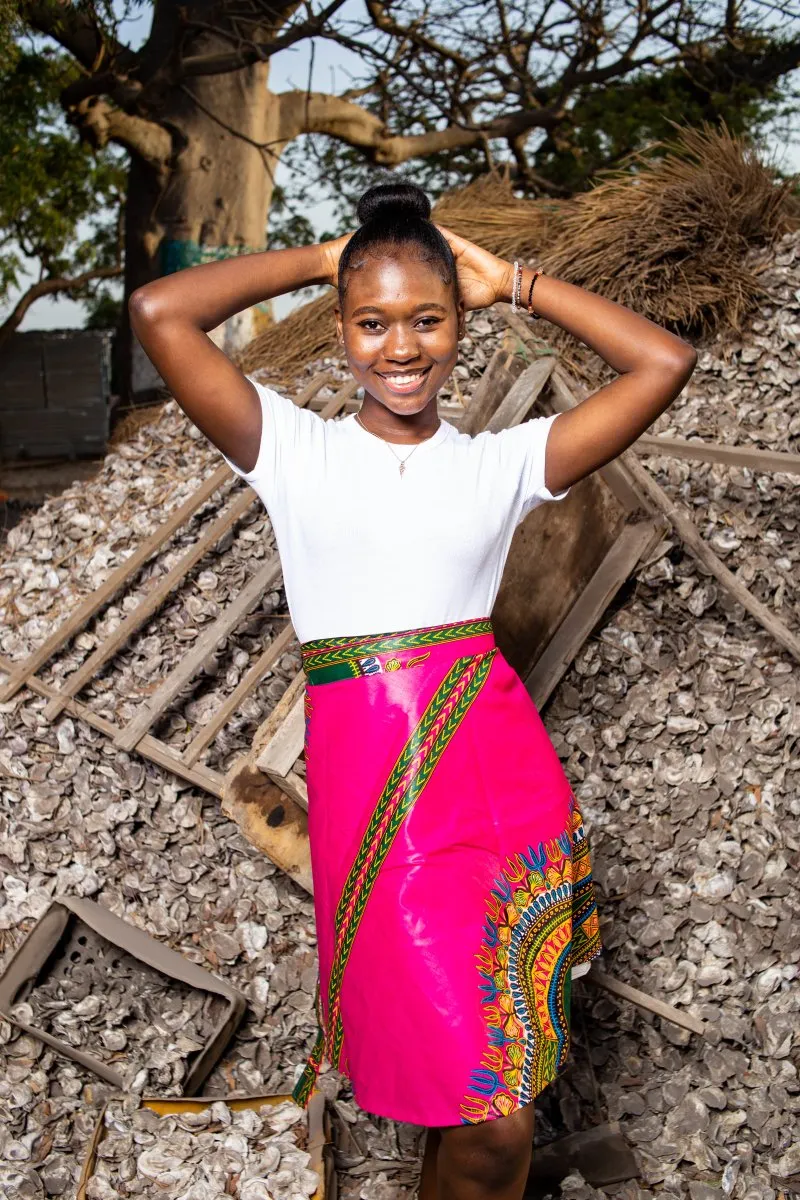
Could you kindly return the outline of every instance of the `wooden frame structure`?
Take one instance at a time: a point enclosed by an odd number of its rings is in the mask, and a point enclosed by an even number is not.
[[[246,837],[307,890],[312,890],[306,814],[308,802],[302,763],[304,674],[300,671],[257,731],[250,750],[225,775],[198,762],[201,754],[296,637],[289,621],[249,667],[240,682],[181,752],[155,737],[152,730],[216,648],[225,642],[281,574],[278,556],[272,555],[196,641],[124,726],[108,720],[79,699],[80,690],[143,628],[192,570],[248,510],[257,497],[249,487],[234,492],[193,543],[81,665],[56,688],[36,673],[132,582],[141,567],[165,548],[170,540],[234,474],[223,464],[91,594],[84,598],[38,649],[19,665],[0,656],[0,702],[9,701],[23,686],[48,699],[43,713],[49,721],[66,712],[96,729],[122,749],[136,752],[222,800],[223,811],[240,825]],[[633,450],[738,465],[750,469],[800,473],[800,455],[645,435],[621,457],[578,484],[562,504],[535,509],[518,528],[493,616],[501,648],[520,674],[537,705],[543,705],[619,587],[668,529],[674,529],[704,564],[782,646],[800,661],[800,640],[726,568],[702,538],[690,516],[675,505],[640,464]],[[509,330],[490,361],[467,411],[440,405],[442,413],[469,434],[511,428],[526,419],[538,399],[548,411],[563,411],[581,400],[581,391],[552,353],[507,306],[500,306]],[[328,399],[319,394],[333,380],[324,374],[310,382],[293,399],[328,419],[359,409],[355,381],[347,381]],[[558,607],[543,594],[536,572],[545,546],[551,573],[569,581]],[[552,556],[554,541],[562,550],[580,544],[580,552],[562,569]]]

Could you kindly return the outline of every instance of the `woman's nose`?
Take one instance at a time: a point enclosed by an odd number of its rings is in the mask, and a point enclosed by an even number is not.
[[[390,326],[384,346],[384,356],[395,361],[407,361],[418,356],[419,350],[413,330],[406,326],[399,324]]]

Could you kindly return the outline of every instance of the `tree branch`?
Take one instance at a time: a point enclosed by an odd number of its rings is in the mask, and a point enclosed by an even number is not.
[[[444,129],[416,135],[393,135],[387,131],[383,121],[358,105],[333,95],[293,91],[280,94],[280,139],[286,141],[305,133],[319,133],[326,134],[364,151],[369,160],[379,165],[396,166],[410,159],[438,152],[481,145],[486,138],[504,138],[510,141],[533,128],[550,128],[562,118],[560,112],[549,109],[520,110],[479,126],[467,127],[453,124]]]
[[[19,6],[20,16],[37,31],[51,37],[70,53],[85,70],[93,74],[113,67],[114,71],[124,71],[130,68],[136,60],[136,54],[123,44],[110,37],[93,18],[86,6],[78,8],[64,0],[22,0]]]
[[[301,40],[321,34],[327,22],[344,4],[346,0],[330,0],[329,4],[318,14],[292,26],[284,33],[271,38],[268,42],[256,41],[246,41],[240,46],[227,52],[188,56],[178,64],[176,72],[179,78],[184,78],[225,73],[268,60],[279,51],[290,47]],[[218,34],[224,35],[225,31],[219,29]]]
[[[71,279],[63,278],[46,278],[31,286],[18,302],[10,315],[0,326],[0,347],[13,332],[18,328],[32,304],[42,296],[77,291],[88,283],[97,280],[114,278],[122,275],[124,268],[120,262],[111,266],[97,268],[85,272]]]
[[[102,99],[86,99],[68,111],[68,118],[79,130],[81,136],[96,148],[102,148],[112,141],[123,146],[161,172],[165,171],[172,152],[172,140],[167,130],[155,122],[123,112]]]

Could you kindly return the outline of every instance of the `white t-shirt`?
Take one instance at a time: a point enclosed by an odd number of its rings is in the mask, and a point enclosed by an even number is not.
[[[353,414],[330,421],[252,379],[262,402],[262,430],[258,459],[252,471],[244,473],[223,455],[233,471],[249,482],[266,506],[275,533],[291,620],[299,640],[388,632],[490,616],[516,525],[542,502],[562,500],[571,489],[552,495],[545,485],[545,449],[550,426],[559,414],[533,418],[507,430],[466,435],[444,419],[433,436],[413,449],[407,444],[389,446],[362,427]],[[408,459],[402,478],[396,456]]]

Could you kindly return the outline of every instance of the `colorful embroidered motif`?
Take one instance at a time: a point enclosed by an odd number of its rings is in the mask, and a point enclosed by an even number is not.
[[[478,1068],[471,1072],[469,1090],[460,1107],[461,1123],[470,1124],[509,1114],[533,1099],[564,1068],[569,1050],[571,968],[598,955],[601,949],[588,846],[581,816],[573,795],[571,802],[571,828],[558,838],[532,847],[509,858],[488,899],[483,939],[476,958],[481,980],[482,1002],[489,1043]]]
[[[343,975],[359,924],[379,871],[404,820],[422,791],[441,757],[487,678],[496,651],[493,647],[485,652],[458,658],[448,671],[400,754],[372,813],[354,862],[345,881],[335,915],[335,944],[328,989],[327,1027],[324,1031],[319,1015],[317,1037],[309,1059],[292,1092],[295,1103],[305,1107],[324,1055],[336,1069],[342,1070],[341,1057],[343,1038],[340,998]]]

